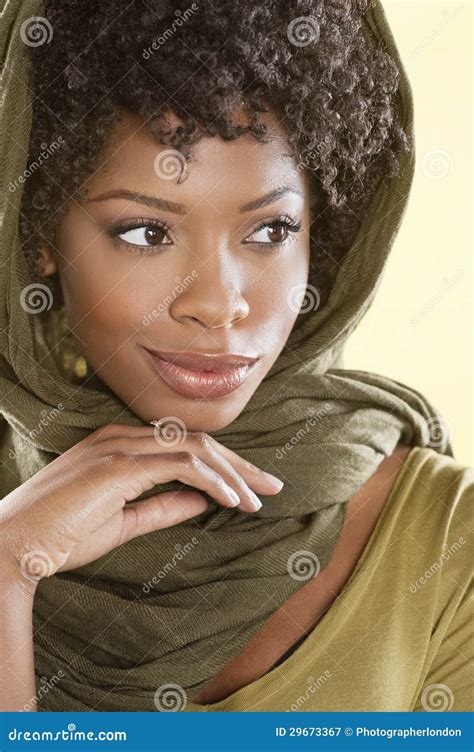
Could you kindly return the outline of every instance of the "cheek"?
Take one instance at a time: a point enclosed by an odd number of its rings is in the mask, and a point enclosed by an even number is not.
[[[252,285],[250,306],[254,313],[256,319],[260,321],[259,330],[259,336],[262,342],[273,343],[276,350],[284,345],[298,317],[301,304],[309,274],[309,248],[304,246],[283,260],[275,259],[268,264],[265,271]]]
[[[115,248],[79,223],[65,224],[58,235],[57,244],[61,251],[61,257],[58,264],[65,303],[70,323],[81,337],[87,341],[89,331],[94,335],[91,344],[101,340],[100,333],[107,334],[109,338],[101,343],[106,349],[110,341],[122,341],[131,333],[142,327],[144,315],[166,296],[166,292],[173,284],[174,277],[172,265],[161,266],[159,276],[151,258],[145,258],[123,249]],[[68,237],[73,239],[66,243]]]
[[[79,333],[93,327],[99,330],[108,330],[123,331],[122,326],[132,321],[134,308],[138,309],[140,298],[137,290],[133,288],[116,266],[105,266],[95,259],[86,251],[74,263],[74,267],[65,268],[61,278],[65,303],[71,325],[75,325]]]

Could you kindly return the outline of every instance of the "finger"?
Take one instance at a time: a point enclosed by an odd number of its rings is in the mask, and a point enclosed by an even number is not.
[[[207,509],[208,505],[206,500],[201,494],[191,491],[175,491],[162,493],[135,504],[127,504],[123,511],[123,530],[120,545],[132,539],[151,532],[176,525],[201,513]]]
[[[214,451],[213,443],[215,444],[208,435],[202,434],[194,445],[194,452],[210,467],[218,473],[224,480],[238,495],[240,499],[239,509],[248,512],[254,512],[261,508],[262,504],[258,497],[235,468],[230,461],[225,458],[217,447]]]
[[[266,495],[270,495],[278,493],[284,487],[284,482],[274,475],[265,471],[242,457],[232,450],[220,444],[222,455],[231,462],[235,468],[252,488]]]
[[[129,471],[132,481],[139,480],[143,488],[151,488],[157,483],[164,483],[174,479],[207,493],[218,503],[226,507],[236,507],[241,501],[238,495],[224,480],[221,476],[198,457],[189,452],[178,452],[174,454],[155,454],[131,456],[124,457],[124,461],[128,463]],[[123,482],[123,473],[119,474]],[[135,498],[139,493],[135,493]]]
[[[223,462],[226,468],[231,467],[232,477],[237,477],[242,479],[245,488],[250,490],[251,487],[263,494],[274,494],[279,492],[284,484],[276,477],[267,473],[241,457],[235,452],[222,445],[212,437],[205,433],[199,433],[190,437],[190,441],[191,445],[199,456],[204,455],[213,467],[212,460],[218,462],[220,467]]]
[[[108,439],[119,438],[135,438],[153,436],[154,426],[131,426],[126,424],[116,423],[109,423],[104,425],[92,432],[81,443],[94,445],[102,442]]]
[[[109,452],[117,452],[127,454],[152,454],[158,451],[162,453],[172,453],[189,450],[205,462],[214,467],[213,461],[215,457],[221,457],[227,462],[222,465],[228,469],[228,462],[242,479],[240,485],[245,499],[252,498],[251,489],[265,495],[277,494],[283,486],[283,482],[271,474],[267,473],[238,455],[236,452],[225,447],[213,438],[204,432],[192,432],[182,435],[181,440],[177,443],[180,437],[173,437],[168,443],[165,438],[161,441],[157,439],[151,426],[151,432],[146,436],[137,436],[132,440],[128,437],[112,437],[103,448]],[[235,474],[230,474],[235,478]]]
[[[210,438],[205,434],[199,434],[199,438],[193,436],[189,442],[192,453],[213,470],[235,491],[239,499],[239,507],[242,511],[255,512],[261,507],[261,502],[245,481],[233,467],[231,463],[223,457],[219,451],[213,451]],[[159,450],[157,443],[153,437],[141,438],[133,441],[120,439],[112,440],[105,445],[107,452],[126,453],[127,447],[130,455],[137,456],[140,452],[144,454],[158,454]],[[161,449],[161,454],[169,457],[172,453],[172,447],[165,447]],[[213,442],[218,447],[217,442]]]

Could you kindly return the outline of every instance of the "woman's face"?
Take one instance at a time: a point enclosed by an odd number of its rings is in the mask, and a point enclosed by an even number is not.
[[[266,113],[263,119],[271,129],[271,140],[263,145],[247,134],[229,142],[216,137],[202,139],[193,148],[193,160],[185,164],[185,180],[180,173],[185,160],[167,145],[158,146],[142,121],[128,113],[112,134],[95,173],[86,181],[87,201],[72,201],[58,229],[54,249],[46,249],[47,274],[58,269],[70,325],[82,353],[97,375],[145,422],[173,415],[184,422],[188,430],[213,431],[230,424],[243,409],[283,349],[298,314],[294,293],[307,283],[309,264],[309,188],[304,170],[297,170],[283,131],[274,115]]]

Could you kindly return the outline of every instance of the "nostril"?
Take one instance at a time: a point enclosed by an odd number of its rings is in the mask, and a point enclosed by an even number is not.
[[[207,323],[197,318],[191,317],[191,318],[205,328],[212,329],[228,328],[232,328],[234,321],[230,322],[223,323],[219,323],[211,322]]]
[[[172,302],[169,310],[172,318],[183,323],[193,324],[198,323],[202,328],[210,330],[221,328],[230,328],[241,320],[247,318],[249,311],[249,306],[242,296],[235,290],[219,288],[214,284],[211,289],[214,289],[214,295],[210,295],[209,288],[202,288],[198,290],[195,286],[186,290]]]

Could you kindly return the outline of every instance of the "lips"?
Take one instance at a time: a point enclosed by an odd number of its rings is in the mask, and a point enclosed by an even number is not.
[[[154,351],[144,347],[148,360],[154,369],[165,382],[177,392],[187,397],[211,399],[224,396],[236,390],[248,377],[254,368],[258,360],[258,356],[247,356],[231,354],[207,354],[187,352]]]

